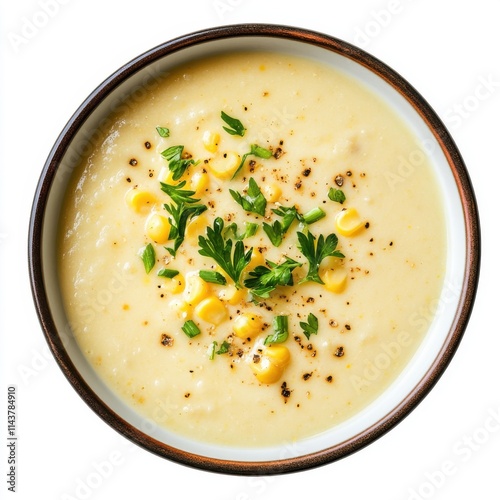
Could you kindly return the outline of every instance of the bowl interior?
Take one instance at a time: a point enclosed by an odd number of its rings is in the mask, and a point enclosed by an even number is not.
[[[359,448],[382,434],[410,411],[432,386],[448,363],[463,333],[472,304],[478,264],[478,229],[473,196],[464,167],[451,139],[439,120],[421,97],[398,75],[377,60],[341,41],[300,30],[254,26],[250,29],[224,28],[192,35],[156,48],[123,67],[94,91],[70,120],[51,152],[41,179],[35,202],[30,239],[30,256],[35,300],[47,339],[63,371],[87,403],[114,428],[140,445],[168,458],[192,465],[225,472],[258,473],[297,470],[338,458]],[[262,449],[221,447],[192,441],[174,434],[139,415],[111,391],[93,371],[76,343],[64,310],[57,280],[56,249],[57,223],[68,181],[81,156],[99,140],[108,114],[129,99],[140,100],[145,88],[154,83],[155,79],[177,65],[191,60],[228,52],[245,50],[281,52],[317,60],[354,77],[379,96],[401,116],[419,140],[422,148],[414,154],[427,154],[435,171],[444,201],[448,247],[446,274],[440,300],[434,305],[426,336],[409,364],[389,388],[361,413],[334,428],[305,440]],[[385,362],[381,352],[380,363]]]

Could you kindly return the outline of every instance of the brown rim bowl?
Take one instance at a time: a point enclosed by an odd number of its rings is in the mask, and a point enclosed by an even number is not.
[[[419,93],[397,73],[382,62],[360,49],[334,37],[300,28],[261,24],[245,24],[211,28],[182,36],[157,46],[124,65],[96,88],[72,116],[57,139],[44,166],[35,195],[29,230],[29,270],[35,306],[45,337],[58,364],[73,387],[90,408],[115,430],[141,447],[169,460],[199,469],[229,474],[257,475],[294,472],[330,463],[361,449],[395,426],[419,404],[444,372],[457,349],[471,314],[479,276],[480,246],[479,220],[474,193],[465,165],[453,140],[438,116]],[[377,401],[366,410],[339,427],[285,449],[277,447],[260,450],[233,449],[190,442],[164,431],[138,415],[107,389],[86,362],[74,339],[66,316],[57,282],[56,249],[56,230],[64,192],[72,171],[81,155],[86,153],[107,114],[130,96],[137,95],[153,81],[156,75],[186,61],[233,50],[269,50],[313,58],[340,69],[359,79],[394,106],[425,144],[437,173],[444,197],[449,246],[447,269],[442,299],[444,306],[406,370]]]

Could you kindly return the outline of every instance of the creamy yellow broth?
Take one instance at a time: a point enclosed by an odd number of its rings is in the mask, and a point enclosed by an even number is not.
[[[445,267],[446,238],[440,193],[424,151],[407,127],[386,104],[350,77],[318,63],[282,55],[263,53],[241,53],[181,66],[124,104],[95,137],[103,138],[74,173],[61,218],[60,277],[67,313],[80,347],[104,382],[142,415],[175,432],[201,441],[251,446],[287,443],[331,428],[363,409],[394,381],[421,342],[442,286]],[[279,286],[266,298],[254,297],[249,289],[236,290],[227,274],[227,285],[197,282],[199,269],[223,272],[213,259],[199,254],[198,238],[219,216],[226,227],[235,222],[241,235],[247,222],[259,224],[256,234],[243,240],[245,250],[254,249],[251,262],[242,275],[242,283],[256,265],[284,262],[285,256],[303,264],[292,271],[294,286]],[[173,186],[184,180],[207,210],[188,222],[184,240],[173,257],[164,247],[173,248],[174,241],[158,242],[151,237],[151,214],[170,217],[163,205],[173,200],[161,189],[160,180]],[[302,281],[310,265],[298,246],[298,231],[316,236],[336,234],[342,258],[328,257],[321,262],[319,275],[327,285]],[[282,220],[272,209],[295,206],[300,215],[319,207],[327,215],[309,226],[295,219],[277,248],[261,226]],[[289,357],[270,383],[260,382],[254,370],[270,345],[286,347]],[[252,177],[267,200],[265,216],[247,212],[232,198],[229,189],[244,195]],[[162,151],[183,144],[183,154],[194,161],[179,180],[174,181]],[[250,313],[262,325],[257,333],[242,339],[233,331],[238,317]],[[288,338],[283,342],[264,345],[277,315],[288,317]],[[343,235],[336,221],[337,213],[356,209],[360,225],[352,235]],[[226,133],[220,111],[240,120],[246,130],[243,137]],[[234,167],[253,144],[271,152],[269,159],[250,154],[233,180]],[[318,319],[318,330],[307,339],[300,322],[307,322],[310,313]],[[140,254],[149,245],[155,252],[154,268],[147,272]],[[201,333],[190,339],[182,329],[190,319]],[[331,187],[344,192],[343,204],[328,198]],[[174,278],[158,276],[160,268],[180,271]],[[216,301],[204,312],[196,307],[206,297]],[[329,276],[345,273],[345,283],[325,281]],[[214,304],[223,311],[215,319],[210,316]],[[169,128],[169,137],[162,137],[156,127]]]

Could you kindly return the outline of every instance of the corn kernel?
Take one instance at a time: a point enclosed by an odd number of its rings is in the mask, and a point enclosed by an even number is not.
[[[203,135],[202,140],[204,146],[206,150],[212,153],[214,153],[217,151],[220,139],[220,134],[216,132],[210,131],[205,131]]]
[[[282,376],[286,367],[290,361],[290,354],[288,348],[282,345],[275,345],[265,348],[258,362],[252,362],[250,366],[260,383],[269,384],[277,382]]]
[[[249,313],[243,313],[236,317],[233,323],[233,330],[236,336],[243,339],[250,338],[254,337],[261,332],[263,326],[263,322],[261,317],[255,314]]]
[[[197,171],[192,174],[190,181],[190,189],[195,192],[195,197],[198,198],[202,196],[205,192],[207,188],[209,181],[209,177],[207,172],[201,171]]]
[[[126,192],[125,198],[126,202],[130,208],[137,212],[145,212],[146,210],[150,210],[152,206],[156,203],[156,198],[152,193],[145,191],[137,189],[132,189]]]
[[[185,285],[185,279],[180,273],[174,277],[170,279],[166,279],[162,281],[161,289],[166,291],[166,292],[174,295],[183,292]]]
[[[222,301],[215,296],[211,296],[204,299],[196,305],[194,309],[194,313],[201,319],[212,324],[217,325],[221,324],[227,317],[227,311],[226,307]]]
[[[186,227],[185,234],[185,238],[189,243],[194,244],[198,242],[198,237],[200,234],[204,234],[206,228],[208,224],[207,218],[204,214],[200,214],[202,215],[197,216],[190,220]]]
[[[338,213],[335,218],[335,224],[338,232],[345,236],[349,236],[354,234],[362,228],[364,224],[355,208],[347,208]]]
[[[280,199],[282,192],[281,188],[276,184],[272,184],[270,185],[266,185],[264,188],[264,195],[267,201],[273,203],[271,202],[276,202]]]
[[[248,292],[242,289],[237,289],[233,284],[228,284],[220,290],[218,295],[219,299],[231,305],[236,305],[242,302],[246,301],[247,296]]]
[[[186,277],[186,284],[184,290],[184,298],[187,303],[191,305],[195,305],[207,297],[210,291],[208,283],[199,277],[198,272],[191,272]]]
[[[233,152],[227,152],[222,157],[214,158],[209,160],[208,166],[213,175],[221,179],[227,179],[231,178],[236,171],[241,161],[240,157],[237,153]]]
[[[321,279],[323,280],[325,288],[330,291],[336,293],[341,293],[345,288],[347,281],[347,272],[343,267],[339,267],[334,269],[326,269],[321,275]]]
[[[163,244],[168,240],[171,227],[167,217],[164,216],[157,213],[152,213],[148,218],[146,222],[146,235],[154,241],[159,244]]]
[[[250,261],[245,270],[249,271],[253,269],[258,266],[266,264],[265,263],[265,261],[264,254],[257,249],[258,248],[253,248]]]

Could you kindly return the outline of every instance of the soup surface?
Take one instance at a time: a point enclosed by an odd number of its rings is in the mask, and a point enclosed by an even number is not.
[[[313,61],[272,53],[239,53],[188,64],[151,79],[113,112],[91,138],[90,151],[73,174],[61,218],[59,268],[65,306],[74,334],[85,355],[108,386],[145,417],[177,433],[197,440],[240,446],[287,444],[333,427],[363,409],[393,382],[412,356],[426,332],[441,290],[445,269],[446,233],[439,189],[422,145],[389,106],[351,77]]]

